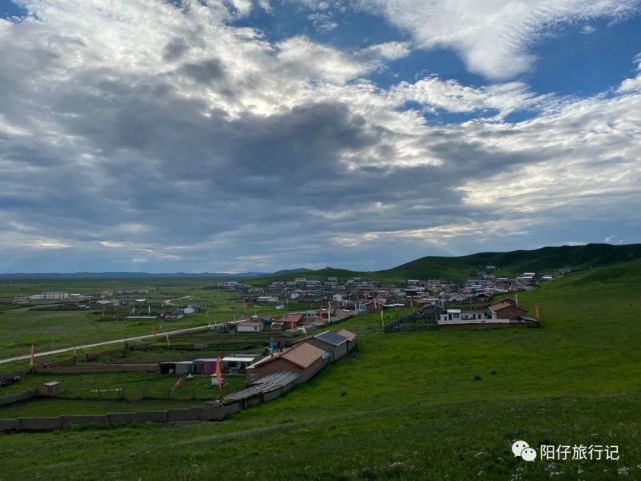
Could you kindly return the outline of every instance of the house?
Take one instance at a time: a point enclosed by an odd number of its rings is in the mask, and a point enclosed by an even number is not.
[[[332,356],[332,360],[337,360],[348,354],[348,338],[345,337],[335,332],[329,331],[325,331],[325,332],[318,334],[303,341],[311,344],[331,354]]]
[[[491,301],[493,295],[483,292],[475,295],[475,300],[478,302],[487,302]]]
[[[528,311],[518,306],[515,300],[507,298],[500,302],[489,307],[492,319],[520,319],[521,317],[526,315]]]
[[[487,310],[471,310],[451,309],[447,309],[447,311],[440,313],[437,321],[439,325],[464,324],[482,323],[492,318],[491,317]]]
[[[114,301],[108,300],[98,300],[93,302],[88,306],[93,309],[104,309],[113,307],[115,305]]]
[[[268,375],[278,372],[294,372],[299,374],[302,382],[310,378],[322,369],[331,356],[329,353],[309,343],[303,342],[295,346],[262,359],[248,366],[246,370],[248,383],[253,382]]]
[[[42,293],[42,299],[47,300],[61,300],[66,299],[70,296],[68,292],[58,291],[46,291]]]
[[[305,318],[305,314],[301,313],[289,313],[274,320],[271,325],[271,328],[277,330],[290,329],[294,328],[303,323]]]
[[[259,296],[255,299],[257,303],[278,303],[279,301],[278,297],[272,296]]]
[[[253,354],[233,354],[222,358],[222,368],[224,372],[228,372],[232,373],[237,372],[244,372],[246,368],[258,359],[261,355]]]
[[[248,333],[261,332],[264,326],[263,322],[260,320],[244,320],[236,323],[236,331],[239,333]]]

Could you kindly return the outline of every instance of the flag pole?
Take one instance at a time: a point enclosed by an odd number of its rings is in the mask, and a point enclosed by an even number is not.
[[[30,368],[32,374],[35,362],[35,344],[32,344],[30,354]]]

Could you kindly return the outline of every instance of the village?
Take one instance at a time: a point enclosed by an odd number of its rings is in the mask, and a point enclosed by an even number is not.
[[[518,312],[518,292],[536,289],[540,284],[570,273],[571,269],[560,269],[548,274],[525,272],[513,277],[498,277],[493,274],[497,266],[487,265],[464,282],[450,282],[439,279],[410,279],[400,282],[388,283],[356,277],[348,279],[330,277],[320,280],[297,277],[291,280],[273,281],[265,285],[235,281],[224,281],[207,284],[200,289],[218,291],[230,295],[229,300],[243,306],[242,312],[237,312],[218,328],[225,332],[248,333],[278,331],[287,336],[304,335],[308,329],[320,328],[362,314],[397,308],[423,309],[429,312],[428,316],[443,325],[463,322],[472,323],[500,319],[525,317],[526,312]],[[37,308],[83,309],[99,312],[101,319],[163,321],[181,320],[196,313],[208,313],[209,305],[188,301],[195,296],[184,296],[174,299],[160,299],[154,288],[141,289],[107,289],[96,292],[71,293],[63,290],[51,290],[24,296],[0,299],[0,303],[27,305]],[[517,309],[503,310],[476,309],[476,307],[488,304],[494,297],[504,295]],[[270,315],[251,313],[258,306],[266,307]]]
[[[526,272],[512,278],[495,277],[495,266],[488,266],[463,283],[448,282],[438,279],[409,279],[395,284],[355,277],[346,280],[330,276],[324,281],[300,277],[258,285],[236,281],[223,281],[192,288],[194,294],[165,299],[167,292],[152,286],[71,293],[64,290],[49,290],[27,296],[1,299],[6,304],[63,312],[94,312],[96,322],[136,323],[139,327],[148,324],[151,334],[132,340],[123,339],[120,348],[73,351],[73,355],[36,362],[33,351],[47,348],[32,345],[30,369],[2,376],[1,385],[12,387],[10,394],[1,397],[0,411],[14,404],[42,398],[59,398],[101,399],[110,398],[140,402],[146,399],[165,399],[171,407],[173,401],[191,402],[187,412],[162,417],[164,421],[211,415],[211,406],[204,410],[194,409],[193,402],[203,402],[223,406],[237,402],[245,408],[312,378],[327,365],[357,352],[358,329],[343,329],[338,324],[367,315],[380,315],[382,329],[387,333],[423,328],[427,329],[533,327],[541,325],[539,305],[532,314],[518,304],[518,292],[531,290],[569,271],[560,270],[548,275]],[[236,306],[230,318],[198,328],[166,331],[191,319],[205,319],[222,301]],[[133,379],[145,379],[145,389],[131,391]],[[198,292],[207,293],[217,301],[210,306]],[[65,420],[50,420],[48,426],[63,427]],[[77,379],[95,387],[89,390],[80,388]],[[24,385],[32,388],[21,392],[14,385]],[[16,429],[15,423],[8,422],[6,429]]]

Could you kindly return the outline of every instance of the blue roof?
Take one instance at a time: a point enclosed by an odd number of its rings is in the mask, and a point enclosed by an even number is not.
[[[345,342],[349,341],[347,338],[341,335],[331,331],[326,332],[322,333],[315,336],[314,337],[326,343],[334,346],[338,346]]]

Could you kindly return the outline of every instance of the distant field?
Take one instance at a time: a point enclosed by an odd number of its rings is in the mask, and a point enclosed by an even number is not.
[[[480,331],[429,331],[386,334],[379,332],[380,316],[365,316],[340,325],[360,329],[360,355],[330,366],[316,378],[275,401],[239,414],[222,423],[186,429],[172,426],[137,427],[0,436],[1,479],[42,477],[48,479],[128,479],[181,480],[195,479],[316,480],[441,479],[462,480],[590,480],[641,479],[641,295],[641,264],[637,262],[620,267],[598,269],[550,282],[538,291],[518,294],[521,305],[541,304],[544,327]],[[509,445],[518,438],[533,444],[607,444],[620,446],[620,461],[524,462],[512,456]],[[37,450],[39,454],[35,461],[20,454]]]
[[[153,280],[154,286],[149,286],[145,280],[133,285],[131,280],[121,283],[111,280],[101,281],[63,281],[59,280],[32,282],[0,282],[0,297],[31,294],[53,289],[62,289],[72,292],[89,292],[112,288],[148,288],[150,293],[138,295],[149,300],[158,312],[161,301],[189,296],[189,298],[176,301],[177,304],[199,304],[209,306],[208,311],[185,316],[182,320],[111,320],[107,310],[107,320],[103,320],[102,312],[83,310],[42,310],[33,306],[4,306],[0,311],[0,359],[28,354],[33,343],[38,352],[115,339],[151,334],[153,325],[158,333],[183,328],[229,321],[254,314],[274,315],[283,311],[276,311],[275,306],[252,306],[245,310],[239,293],[198,288],[208,283],[204,280],[176,280],[178,285],[167,285],[168,280]],[[0,372],[5,370],[0,365]]]

